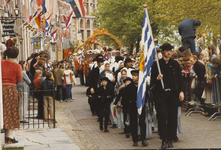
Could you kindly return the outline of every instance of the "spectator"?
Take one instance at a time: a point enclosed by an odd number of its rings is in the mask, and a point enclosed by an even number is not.
[[[63,64],[64,63],[59,63],[58,68],[54,70],[55,84],[57,87],[57,88],[59,95],[59,99],[61,103],[63,100],[63,92],[64,94],[63,89],[63,83],[62,78],[64,70],[63,68],[62,70]]]
[[[20,96],[19,101],[19,105],[20,119],[20,123],[27,123],[27,121],[25,119],[26,114],[28,109],[28,105],[29,91],[29,86],[27,86],[31,84],[31,81],[26,73],[25,68],[26,64],[25,66],[25,61],[19,61],[20,66],[21,64],[22,70],[23,79],[22,81],[17,83],[17,88]]]
[[[14,138],[14,130],[15,128],[19,128],[19,107],[17,91],[16,84],[17,82],[21,82],[23,78],[22,75],[22,70],[20,65],[16,63],[16,59],[19,53],[19,49],[15,47],[11,47],[7,49],[6,55],[8,59],[6,60],[1,61],[2,69],[2,81],[3,87],[2,85],[3,99],[3,109],[5,136],[5,142],[8,143],[15,143],[19,142]]]
[[[54,120],[55,115],[54,117],[54,107],[53,92],[55,85],[54,87],[54,82],[50,79],[52,74],[50,72],[46,72],[45,75],[46,75],[46,79],[42,82],[41,86],[41,90],[50,90],[48,91],[43,91],[43,95],[44,109],[44,120],[47,122],[49,118],[48,115],[48,106],[49,104],[50,114],[50,121],[55,121],[56,124],[57,122],[58,121]]]
[[[185,46],[187,50],[189,45],[190,48],[193,55],[194,53],[196,56],[196,51],[194,39],[196,38],[195,31],[197,27],[201,25],[201,22],[197,20],[190,19],[186,19],[184,20],[180,23],[178,27],[179,33],[181,35],[182,41],[183,46]]]
[[[35,91],[36,89],[35,95],[34,97],[38,99],[38,119],[44,119],[43,104],[43,96],[41,90],[40,92],[41,88],[41,84],[40,80],[42,79],[42,71],[40,70],[36,70],[34,78],[34,79],[33,83],[34,81]]]
[[[75,86],[76,80],[75,82],[75,77],[73,71],[71,69],[71,64],[67,63],[65,66],[65,71],[64,69],[63,77],[65,78],[66,86],[66,96],[65,100],[68,101],[73,101],[72,96],[71,90],[72,88],[72,84],[74,84]]]
[[[205,79],[204,77],[205,73],[205,66],[201,63],[198,61],[198,59],[196,55],[194,55],[190,57],[190,61],[192,64],[194,68],[195,73],[196,73],[195,77],[196,81],[197,79],[198,81],[193,92],[200,102],[202,106],[203,104],[204,106],[204,99],[202,99],[202,94],[204,89],[201,86],[202,81],[206,80]]]

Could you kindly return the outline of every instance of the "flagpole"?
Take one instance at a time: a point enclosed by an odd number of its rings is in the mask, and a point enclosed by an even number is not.
[[[156,54],[156,61],[159,74],[161,74],[161,71],[158,58],[156,49],[155,48]],[[161,79],[162,89],[164,89],[164,86],[163,79]]]
[[[25,23],[27,23],[29,19],[28,19],[19,27],[18,28],[18,29],[22,27]]]
[[[161,68],[160,70],[159,60],[158,60],[156,48],[154,48],[156,53],[156,61],[159,74],[161,74]],[[161,81],[162,89],[164,89],[164,85],[163,80],[162,78]],[[143,6],[147,12],[147,4],[144,4]]]

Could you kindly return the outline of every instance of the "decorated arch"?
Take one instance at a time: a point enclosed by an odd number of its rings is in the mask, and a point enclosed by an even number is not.
[[[106,36],[110,38],[115,42],[116,48],[118,47],[122,47],[122,43],[112,34],[108,33],[108,30],[95,30],[92,36],[91,34],[85,42],[84,49],[87,51],[90,44],[92,48],[95,43],[96,38],[100,36]]]
[[[85,46],[85,44],[83,44],[79,45],[75,50],[75,53],[79,51],[79,50]],[[98,45],[102,47],[104,47],[101,43],[95,42],[94,44]]]

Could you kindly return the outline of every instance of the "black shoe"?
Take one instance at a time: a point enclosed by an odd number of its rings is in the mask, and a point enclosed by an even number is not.
[[[170,141],[168,141],[167,144],[168,144],[168,148],[172,148],[173,146],[172,142]]]
[[[142,136],[138,135],[138,141],[141,141],[141,137]]]
[[[126,136],[126,138],[129,138],[130,137],[130,133],[127,133]]]
[[[134,146],[138,146],[138,142],[134,142],[133,145]]]
[[[113,126],[113,128],[117,128],[117,124],[113,124],[112,128]]]
[[[109,130],[107,129],[105,129],[104,132],[109,132]]]
[[[162,140],[161,150],[162,149],[166,149],[166,140]]]
[[[178,140],[179,140],[177,136],[176,137],[172,142],[178,142]]]
[[[142,143],[143,146],[147,146],[148,144],[146,140],[143,140]]]
[[[16,138],[11,139],[13,138],[5,137],[5,143],[9,144],[13,143],[17,143],[19,142],[14,139]]]
[[[100,130],[103,131],[103,127],[101,125]]]
[[[28,121],[24,120],[25,121],[20,121],[20,123],[30,123]]]

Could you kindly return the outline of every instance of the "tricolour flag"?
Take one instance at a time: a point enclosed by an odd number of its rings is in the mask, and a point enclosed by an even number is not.
[[[69,2],[69,3],[73,9],[75,6],[76,8],[74,11],[74,15],[75,13],[76,18],[85,17],[85,11],[84,2],[81,0],[67,0],[65,1]]]
[[[67,30],[69,27],[72,21],[73,10],[74,11],[76,7],[77,6],[75,6],[69,16],[66,21],[66,26],[63,28],[61,29]]]
[[[142,48],[142,53],[140,57],[139,72],[138,90],[137,93],[137,104],[138,114],[140,115],[145,104],[146,86],[146,80],[151,68],[156,52],[153,39],[152,32],[148,15],[147,8],[145,8],[144,15],[142,33],[142,38],[141,42]]]
[[[56,33],[58,29],[57,29],[51,33],[51,38],[52,38],[51,42],[54,43],[55,43],[55,41]]]

